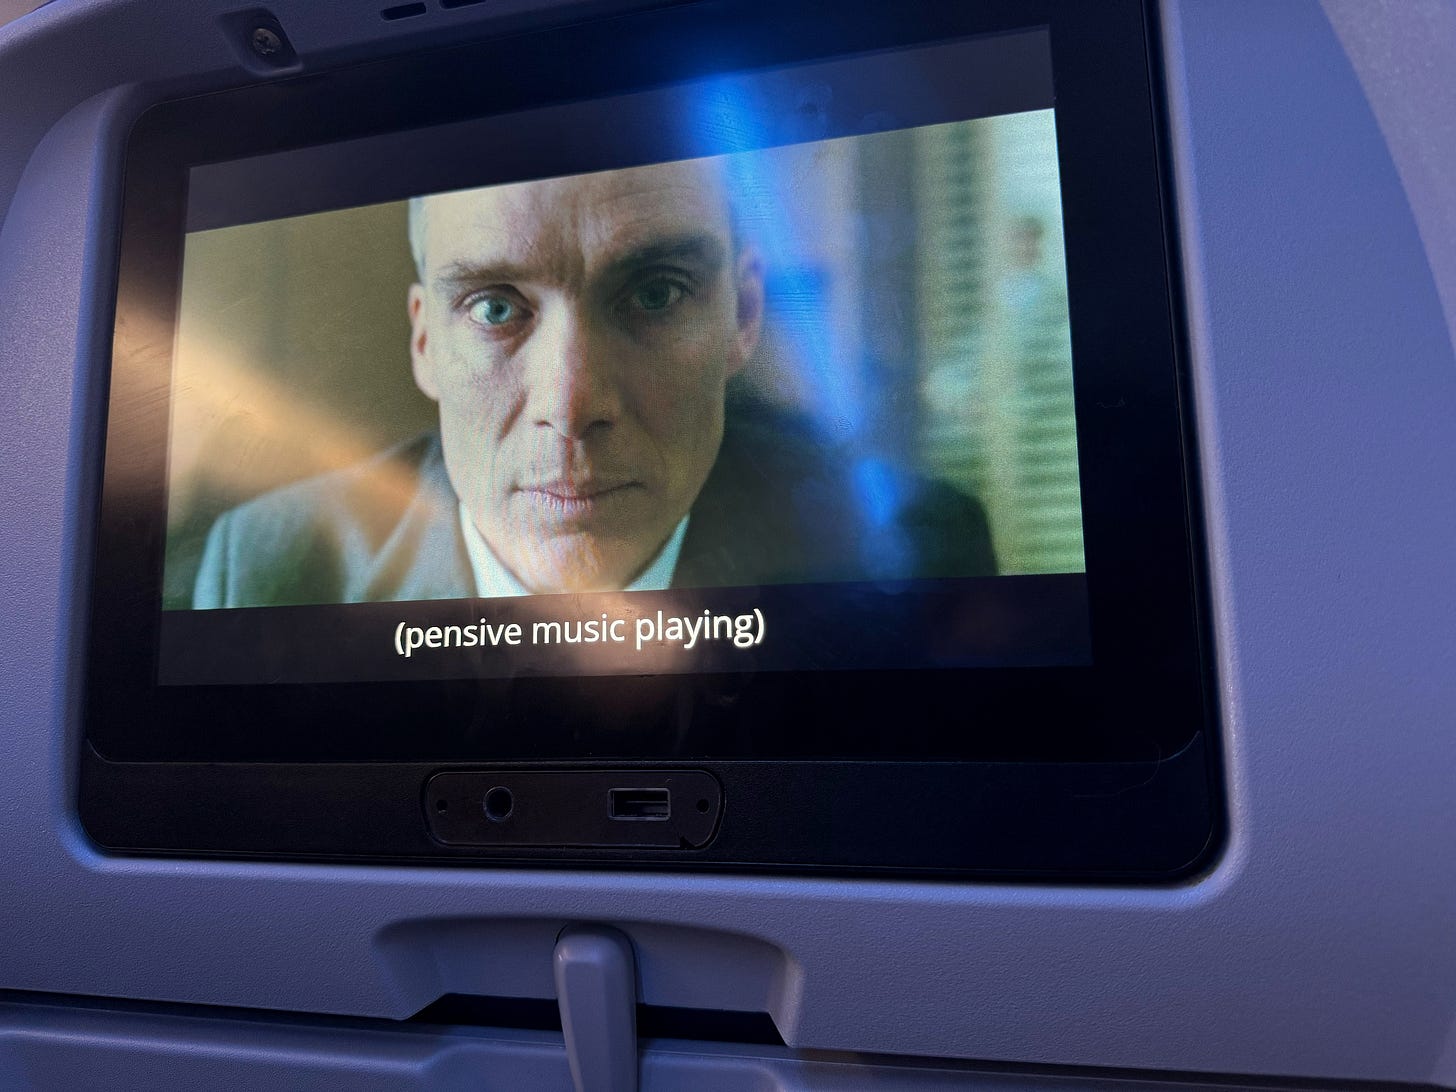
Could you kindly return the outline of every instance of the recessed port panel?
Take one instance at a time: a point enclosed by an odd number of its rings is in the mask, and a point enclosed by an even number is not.
[[[636,847],[670,849],[699,849],[711,842],[719,826],[723,802],[721,786],[711,773],[688,770],[496,770],[435,773],[424,786],[424,811],[434,839],[452,845],[555,847]]]

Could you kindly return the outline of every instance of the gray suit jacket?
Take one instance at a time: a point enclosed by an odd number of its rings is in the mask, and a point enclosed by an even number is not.
[[[992,575],[997,567],[984,511],[978,502],[952,489],[866,460],[858,462],[827,452],[799,423],[762,408],[731,413],[717,461],[694,507],[674,577],[674,588]],[[473,576],[459,526],[458,502],[445,470],[438,435],[426,434],[357,465],[270,492],[220,516],[208,536],[194,592],[195,608],[460,598],[475,595]]]

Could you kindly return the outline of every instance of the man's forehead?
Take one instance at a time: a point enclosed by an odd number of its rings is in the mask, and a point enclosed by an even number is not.
[[[686,230],[731,236],[729,205],[722,172],[713,161],[699,160],[498,186],[433,196],[425,200],[427,248],[432,265],[460,258],[486,259],[496,250],[517,260],[535,251],[547,258],[578,254],[584,259],[609,258],[665,235],[680,234]]]

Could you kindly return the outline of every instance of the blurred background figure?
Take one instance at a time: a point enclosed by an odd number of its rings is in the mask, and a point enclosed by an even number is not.
[[[922,361],[925,414],[921,433],[925,469],[978,495],[988,507],[1003,573],[1084,571],[1070,337],[1054,116],[1049,110],[916,131],[920,246],[919,304],[924,340]]]

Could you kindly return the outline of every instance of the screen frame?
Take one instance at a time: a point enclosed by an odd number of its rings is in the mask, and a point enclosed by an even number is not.
[[[290,792],[280,771],[298,769],[303,783],[345,785],[361,761],[417,802],[420,771],[502,764],[693,765],[728,777],[743,798],[792,799],[806,770],[843,770],[848,800],[918,783],[926,769],[947,801],[1041,769],[993,814],[1064,814],[1051,804],[1073,790],[1059,775],[1084,768],[1090,782],[1130,768],[1188,823],[1132,823],[1112,792],[1103,805],[1106,833],[1073,840],[1077,853],[1058,852],[1058,823],[1001,822],[998,838],[966,845],[958,823],[922,816],[920,835],[880,841],[862,854],[825,851],[815,822],[755,841],[731,837],[695,858],[697,867],[781,867],[1162,878],[1185,873],[1207,857],[1219,824],[1217,761],[1189,429],[1182,399],[1164,167],[1159,161],[1146,26],[1136,0],[1089,12],[1076,3],[1037,0],[947,11],[929,3],[895,10],[810,4],[786,13],[758,3],[676,7],[162,103],[139,118],[127,146],[111,391],[86,674],[83,820],[98,842],[120,849],[404,858],[462,854],[375,835],[309,849],[266,817]],[[202,163],[549,104],[658,87],[715,72],[736,72],[1040,27],[1050,32],[1063,192],[1093,666],[918,671],[816,672],[265,686],[160,687],[153,683],[165,519],[165,427],[158,433],[156,390],[169,367],[180,267],[186,169]],[[125,801],[157,778],[176,787],[169,824],[149,827]],[[512,85],[443,94],[492,62],[511,65]],[[481,709],[531,729],[504,741],[483,729]],[[640,853],[568,855],[570,859],[653,862]],[[204,788],[217,776],[254,785],[238,792]],[[240,834],[203,834],[218,813]],[[964,732],[967,706],[986,729]],[[1114,333],[1123,355],[1103,366]]]

